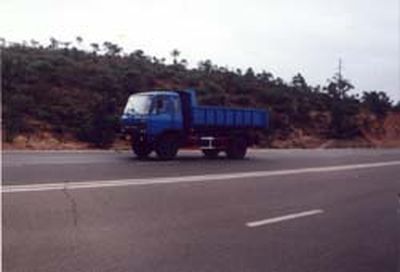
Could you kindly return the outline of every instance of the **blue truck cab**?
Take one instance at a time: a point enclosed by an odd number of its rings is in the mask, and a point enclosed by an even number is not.
[[[141,93],[130,96],[122,116],[122,122],[125,128],[132,129],[141,129],[141,131],[145,133],[148,140],[151,140],[157,136],[168,130],[181,130],[182,128],[183,120],[179,95],[176,93],[168,91],[163,92],[159,91],[153,92]]]
[[[240,159],[245,156],[247,148],[256,142],[256,131],[266,129],[268,125],[268,114],[266,110],[252,109],[244,109],[221,107],[198,106],[194,90],[183,91],[179,90],[160,90],[134,94],[129,97],[123,113],[121,119],[123,133],[128,135],[131,141],[132,149],[138,158],[142,159],[147,157],[151,152],[155,151],[159,158],[165,160],[174,158],[179,148],[186,147],[199,147],[207,158],[216,158],[220,152],[225,152],[230,159]]]

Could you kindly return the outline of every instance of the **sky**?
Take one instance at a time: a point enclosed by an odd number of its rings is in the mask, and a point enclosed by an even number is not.
[[[0,0],[0,36],[9,41],[17,42],[34,39],[46,44],[51,36],[62,41],[74,41],[76,36],[81,36],[87,46],[93,42],[111,41],[123,47],[126,53],[141,49],[148,55],[171,60],[170,52],[176,48],[181,52],[181,57],[188,60],[191,67],[196,66],[199,61],[210,59],[215,64],[233,69],[239,68],[244,70],[251,66],[257,73],[264,70],[289,81],[299,71],[311,85],[324,85],[337,70],[339,58],[343,60],[343,73],[355,86],[358,92],[375,90],[384,91],[395,101],[400,100],[400,0],[334,0],[199,0],[195,1],[181,0],[70,0],[66,1],[48,0]]]

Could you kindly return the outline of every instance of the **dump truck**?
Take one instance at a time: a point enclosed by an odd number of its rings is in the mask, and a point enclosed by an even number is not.
[[[136,93],[129,97],[121,117],[121,124],[123,135],[130,139],[133,153],[140,159],[146,159],[154,150],[160,160],[170,160],[175,158],[180,148],[199,148],[206,158],[216,158],[221,153],[225,153],[228,159],[243,159],[246,154],[248,147],[257,144],[258,131],[262,131],[268,128],[269,115],[267,111],[262,109],[238,108],[198,105],[195,90],[158,90]]]

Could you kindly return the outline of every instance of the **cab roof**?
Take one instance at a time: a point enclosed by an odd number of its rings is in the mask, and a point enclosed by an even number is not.
[[[148,91],[140,92],[132,94],[133,95],[169,95],[178,96],[178,95],[177,91],[171,90],[155,90],[151,91]]]

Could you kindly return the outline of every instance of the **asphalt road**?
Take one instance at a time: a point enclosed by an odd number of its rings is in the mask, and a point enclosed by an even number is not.
[[[3,271],[187,271],[358,271],[399,271],[400,205],[400,150],[349,150],[267,150],[250,152],[248,159],[242,161],[216,160],[204,160],[197,152],[182,152],[177,161],[163,162],[152,159],[148,161],[138,161],[128,152],[2,152],[2,195]]]

